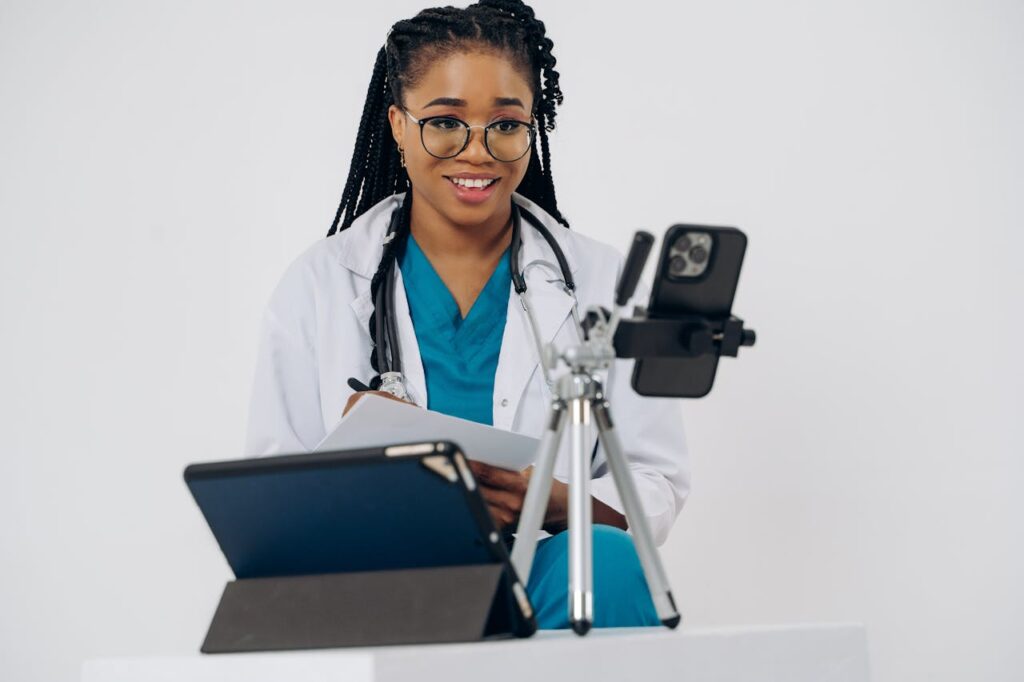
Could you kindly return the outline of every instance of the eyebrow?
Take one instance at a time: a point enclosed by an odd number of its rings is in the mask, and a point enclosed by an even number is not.
[[[432,106],[442,106],[463,107],[467,106],[466,100],[457,98],[445,97],[441,97],[433,99],[423,107],[428,108]],[[499,107],[510,106],[517,106],[525,109],[525,107],[520,99],[512,97],[496,97],[494,100],[494,105]]]

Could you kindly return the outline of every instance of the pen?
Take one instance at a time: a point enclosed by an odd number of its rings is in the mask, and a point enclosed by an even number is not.
[[[347,381],[348,385],[355,391],[359,392],[370,391],[370,387],[364,384],[360,381],[354,377],[350,377]]]

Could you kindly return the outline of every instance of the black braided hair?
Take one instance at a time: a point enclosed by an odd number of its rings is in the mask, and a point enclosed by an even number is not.
[[[567,228],[569,224],[558,209],[552,176],[548,134],[555,129],[556,108],[563,100],[551,39],[547,37],[544,23],[535,17],[534,10],[519,0],[482,0],[466,8],[444,7],[425,9],[410,19],[395,22],[376,57],[344,190],[328,236],[348,228],[357,217],[385,198],[398,192],[406,192],[395,237],[384,247],[381,260],[371,282],[371,301],[376,301],[378,290],[401,252],[409,235],[412,198],[410,182],[391,134],[388,111],[391,104],[402,104],[405,90],[413,88],[433,63],[450,55],[483,49],[509,56],[530,82],[534,98],[533,114],[537,123],[540,153],[531,155],[524,178],[515,191],[533,201]],[[371,366],[377,374],[370,382],[371,389],[380,388],[375,309],[368,322],[372,341]]]

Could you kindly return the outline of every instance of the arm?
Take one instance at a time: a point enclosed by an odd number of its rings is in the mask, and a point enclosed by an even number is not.
[[[544,526],[544,530],[552,534],[565,530],[568,526],[568,484],[553,478],[551,496]],[[592,523],[610,525],[624,530],[628,528],[625,515],[592,495]]]
[[[297,261],[290,266],[273,292],[263,315],[256,365],[249,406],[248,424],[244,452],[245,456],[257,456],[306,452],[312,450],[324,436],[319,393],[319,376],[314,343],[316,337],[315,296],[311,274],[303,265],[302,261]]]

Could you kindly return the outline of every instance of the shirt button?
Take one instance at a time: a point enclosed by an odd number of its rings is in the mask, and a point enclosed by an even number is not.
[[[507,407],[509,403],[508,399],[507,398],[503,398],[500,403],[501,407]]]

